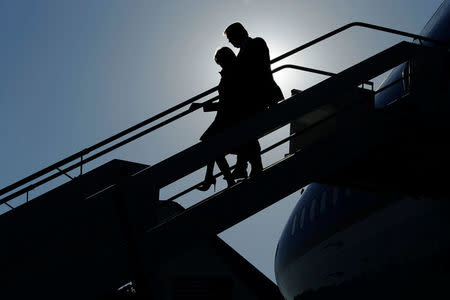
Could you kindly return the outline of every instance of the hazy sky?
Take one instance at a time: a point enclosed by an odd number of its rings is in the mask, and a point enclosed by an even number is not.
[[[2,129],[0,153],[0,188],[5,186],[91,145],[203,91],[217,85],[219,78],[219,67],[214,63],[213,56],[216,49],[222,46],[230,46],[222,33],[226,26],[235,21],[241,21],[253,37],[262,36],[270,48],[272,58],[345,24],[355,21],[372,23],[418,34],[443,0],[289,0],[267,1],[245,0],[212,1],[194,0],[163,1],[113,0],[28,0],[0,0],[0,125]],[[277,241],[290,212],[299,197],[295,194],[223,233],[221,237],[272,280],[274,280],[273,261]],[[404,39],[384,33],[373,32],[367,29],[353,29],[290,58],[287,62],[334,72],[338,72]],[[200,111],[155,133],[149,135],[103,158],[87,167],[88,170],[116,158],[147,164],[152,164],[198,142],[198,138],[211,122],[214,115]],[[304,90],[324,78],[295,71],[283,71],[274,77],[287,97],[292,88]],[[161,193],[163,199],[203,178],[203,169],[191,176],[164,189]],[[179,201],[185,207],[206,197],[212,193],[193,192]],[[263,157],[266,166],[287,153],[287,146]],[[263,148],[288,133],[285,127],[277,133],[262,140]],[[31,198],[40,192],[33,191]]]

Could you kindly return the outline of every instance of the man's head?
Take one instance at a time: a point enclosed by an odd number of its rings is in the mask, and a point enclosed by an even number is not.
[[[232,64],[236,58],[235,54],[234,53],[230,48],[226,47],[222,47],[216,51],[214,59],[215,59],[216,63],[222,67],[223,68],[225,68]]]
[[[227,27],[224,32],[224,34],[228,39],[231,44],[235,47],[240,48],[248,37],[248,33],[241,23],[237,22],[235,22]]]

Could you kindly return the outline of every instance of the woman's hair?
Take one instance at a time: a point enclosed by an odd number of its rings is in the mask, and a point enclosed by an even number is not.
[[[216,62],[216,63],[220,64],[224,62],[228,62],[231,61],[236,58],[235,54],[232,49],[231,49],[227,47],[222,47],[216,51],[214,58]]]

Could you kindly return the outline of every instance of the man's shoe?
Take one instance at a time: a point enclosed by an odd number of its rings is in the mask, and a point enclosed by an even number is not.
[[[244,169],[235,169],[231,174],[233,179],[237,180],[238,179],[246,179],[248,176],[247,171]]]
[[[252,165],[252,169],[250,173],[250,177],[252,177],[262,172],[263,168],[261,167],[260,169],[259,167],[255,168]]]
[[[251,168],[250,177],[254,176],[262,172],[263,168],[262,162],[260,156],[258,156],[256,157],[250,161]]]

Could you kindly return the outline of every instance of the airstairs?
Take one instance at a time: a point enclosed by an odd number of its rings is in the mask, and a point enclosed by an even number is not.
[[[278,298],[276,287],[218,239],[217,234],[247,218],[312,182],[319,182],[375,188],[373,173],[370,177],[361,166],[374,161],[373,155],[390,146],[398,144],[398,136],[408,129],[404,126],[417,123],[417,113],[405,114],[405,106],[412,104],[421,109],[414,90],[384,109],[374,109],[375,92],[370,86],[371,79],[404,63],[448,55],[445,47],[432,47],[405,42],[400,43],[369,58],[337,74],[297,66],[285,65],[273,71],[290,68],[323,74],[331,77],[304,91],[295,93],[291,97],[205,141],[188,148],[152,166],[114,160],[81,176],[83,165],[105,154],[195,111],[191,107],[173,116],[167,116],[214,92],[218,89],[213,88],[174,107],[2,189],[0,203],[9,205],[12,209],[0,217],[4,247],[0,251],[3,261],[0,273],[1,293],[10,298],[41,296],[72,298],[95,298],[111,296],[122,284],[131,281],[138,294],[150,295],[158,299],[182,297],[183,292],[201,299],[188,283],[197,278],[205,286],[212,282],[215,288],[204,293],[228,295],[258,299],[258,290]],[[292,124],[291,135],[265,150],[268,151],[286,142],[291,142],[290,153],[279,161],[265,168],[263,172],[215,194],[186,209],[172,202],[178,197],[195,189],[196,185],[167,200],[160,199],[159,190],[205,166],[207,162],[249,141],[260,138],[288,124]],[[11,207],[10,201],[43,184],[76,168],[80,168],[80,175],[69,182],[18,207]],[[406,36],[437,45],[441,43],[420,36],[363,23],[351,23],[274,59],[272,64],[353,26],[360,26]],[[378,187],[393,187],[382,182]],[[156,125],[142,129],[158,120]],[[217,96],[204,102],[216,101]]]

